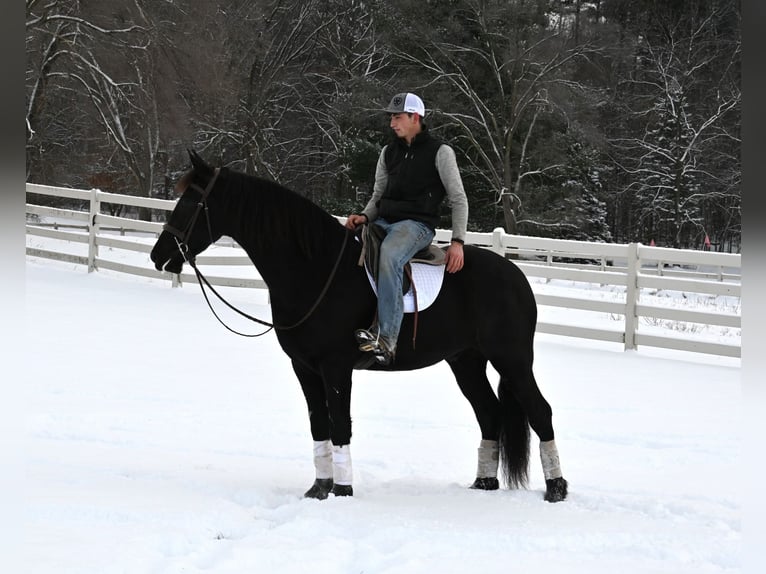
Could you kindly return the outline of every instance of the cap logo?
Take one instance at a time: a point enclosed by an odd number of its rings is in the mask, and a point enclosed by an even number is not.
[[[392,102],[394,106],[398,107],[402,105],[402,98],[398,96],[396,96],[395,98],[394,96],[393,102]]]

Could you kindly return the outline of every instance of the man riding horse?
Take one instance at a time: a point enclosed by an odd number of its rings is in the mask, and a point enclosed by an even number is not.
[[[413,93],[401,93],[394,96],[385,111],[390,114],[390,126],[397,137],[382,149],[377,163],[373,195],[361,213],[349,215],[345,226],[353,230],[362,224],[375,222],[386,234],[380,246],[377,276],[377,319],[370,328],[357,330],[356,335],[360,350],[373,353],[377,362],[387,366],[394,358],[404,310],[402,288],[404,264],[417,253],[431,244],[439,218],[439,208],[446,195],[452,212],[452,239],[446,254],[446,270],[450,273],[460,272],[464,263],[463,247],[467,224],[468,204],[453,149],[432,136],[424,122],[425,108],[422,99]]]

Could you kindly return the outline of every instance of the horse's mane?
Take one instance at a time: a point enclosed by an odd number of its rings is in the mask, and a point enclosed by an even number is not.
[[[277,242],[284,246],[295,245],[303,256],[309,259],[329,249],[338,250],[332,241],[328,247],[328,239],[338,235],[342,228],[335,218],[311,200],[276,182],[263,178],[227,169],[223,179],[226,185],[225,194],[237,203],[233,208],[242,214],[247,214],[248,218],[243,221],[243,231],[257,242],[272,245]]]

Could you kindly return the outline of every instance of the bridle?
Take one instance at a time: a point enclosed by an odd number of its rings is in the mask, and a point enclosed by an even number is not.
[[[279,325],[256,318],[235,307],[222,297],[198,268],[195,256],[187,256],[189,251],[188,241],[200,215],[204,210],[211,245],[213,243],[212,230],[207,203],[207,199],[220,173],[220,168],[215,168],[214,175],[204,189],[193,182],[187,186],[198,191],[201,195],[193,214],[183,231],[167,223],[163,225],[163,230],[172,235],[183,258],[194,270],[203,295],[211,311],[218,321],[228,330],[238,335],[248,337],[256,337],[264,335],[272,329],[281,330],[291,330],[303,324],[314,312],[326,294],[335,276],[346,247],[350,230],[345,229],[344,238],[340,251],[328,278],[319,295],[312,306],[301,319],[290,325]],[[205,289],[205,285],[226,305],[231,309],[242,316],[269,328],[265,331],[257,334],[245,334],[231,328],[221,319],[213,308]]]
[[[212,240],[212,232],[207,205],[207,198],[211,191],[220,173],[220,168],[215,168],[213,176],[204,189],[198,185],[192,182],[187,186],[199,192],[201,196],[198,202],[194,213],[183,231],[176,228],[167,223],[163,225],[163,230],[172,235],[185,261],[193,264],[186,256],[189,248],[188,241],[195,226],[200,213],[204,209],[209,233]],[[192,256],[191,260],[195,259]]]

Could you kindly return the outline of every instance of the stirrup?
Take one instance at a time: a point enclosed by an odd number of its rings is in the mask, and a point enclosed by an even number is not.
[[[366,329],[357,329],[355,332],[355,336],[360,350],[364,352],[374,351],[380,347],[379,334],[374,334]]]
[[[392,362],[395,351],[389,348],[384,339],[381,339],[379,334],[373,334],[369,329],[359,329],[354,332],[359,346],[359,350],[366,352],[372,352],[376,363],[384,366],[388,365]]]

